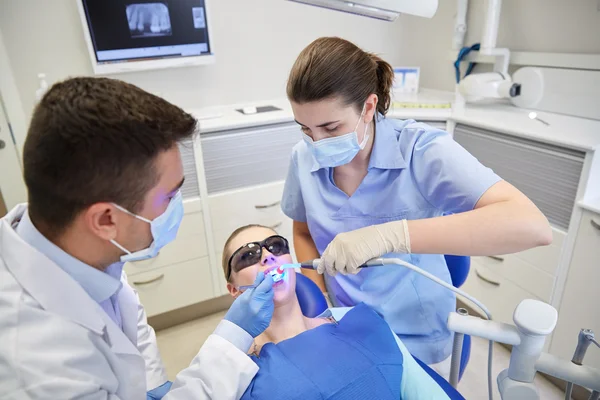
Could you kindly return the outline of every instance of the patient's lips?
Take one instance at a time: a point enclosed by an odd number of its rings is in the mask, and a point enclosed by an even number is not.
[[[265,273],[267,273],[271,275],[273,279],[274,283],[273,287],[281,285],[284,283],[285,274],[285,270],[283,269],[279,266],[280,267],[273,267],[266,270],[265,269]]]

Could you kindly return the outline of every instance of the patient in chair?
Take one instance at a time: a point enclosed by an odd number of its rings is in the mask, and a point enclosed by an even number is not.
[[[259,371],[242,397],[243,400],[256,399],[298,399],[359,400],[376,399],[381,400],[396,399],[448,399],[447,395],[417,363],[381,316],[363,303],[351,308],[330,308],[317,318],[308,318],[303,315],[295,292],[296,272],[292,269],[285,269],[282,280],[274,284],[274,314],[270,325],[265,332],[256,338],[249,355],[259,367]],[[251,285],[259,271],[270,272],[292,261],[287,240],[269,228],[257,225],[250,225],[237,229],[227,240],[223,253],[223,267],[230,295],[236,297],[243,291],[240,286]]]

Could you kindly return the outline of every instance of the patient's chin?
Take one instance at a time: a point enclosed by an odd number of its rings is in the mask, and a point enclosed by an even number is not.
[[[283,304],[288,302],[292,295],[292,291],[290,287],[290,283],[287,281],[282,281],[280,284],[274,285],[273,289],[274,291],[274,300],[275,305]]]

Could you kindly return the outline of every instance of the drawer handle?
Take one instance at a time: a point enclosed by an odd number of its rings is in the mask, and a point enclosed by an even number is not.
[[[481,275],[479,271],[475,267],[475,272],[478,278],[486,282],[495,286],[500,286],[500,282],[494,281],[488,278]]]
[[[144,281],[133,282],[134,285],[144,285],[152,283],[163,279],[164,278],[164,274],[162,274],[154,278]]]
[[[279,228],[282,224],[281,220],[280,222],[275,223],[274,225],[268,226],[269,228],[274,230],[275,229]]]
[[[591,219],[591,224],[595,229],[600,230],[600,223],[595,221],[594,219]]]
[[[280,201],[276,201],[276,202],[270,204],[264,205],[255,205],[255,208],[258,209],[265,209],[274,207],[280,204]]]
[[[498,261],[502,262],[504,261],[504,257],[498,256],[485,256],[488,258]]]

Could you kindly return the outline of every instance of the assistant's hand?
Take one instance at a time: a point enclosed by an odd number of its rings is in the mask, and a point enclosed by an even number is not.
[[[322,255],[317,270],[321,274],[326,272],[330,275],[334,275],[339,272],[346,274],[356,274],[359,270],[359,266],[372,259],[378,258],[389,253],[410,253],[410,242],[407,221],[401,220],[378,225],[374,225],[348,232],[338,234],[328,246]]]
[[[259,272],[254,283],[257,287],[253,289],[247,289],[235,300],[224,318],[242,328],[254,338],[261,334],[270,324],[274,310],[273,295],[274,297],[273,284],[273,280],[269,273],[265,276],[263,272]]]

